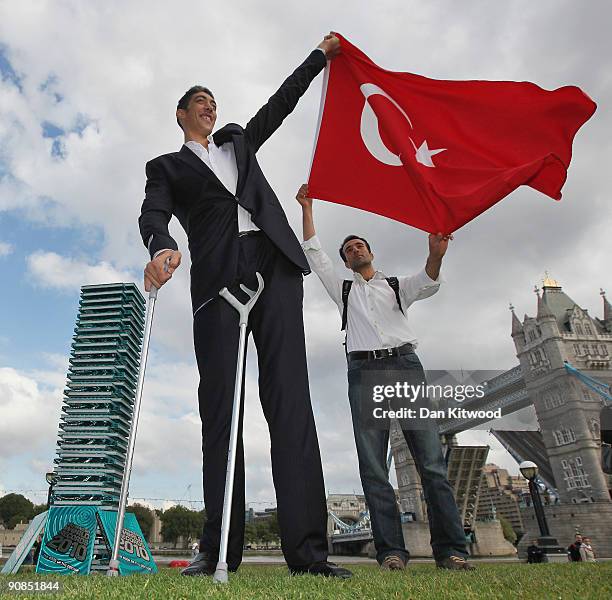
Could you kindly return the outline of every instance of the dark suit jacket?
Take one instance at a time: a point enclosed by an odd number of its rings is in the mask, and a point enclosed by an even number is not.
[[[236,201],[251,213],[253,222],[264,232],[283,254],[305,274],[310,272],[306,258],[279,202],[256,160],[256,152],[291,112],[316,75],[324,68],[326,61],[324,53],[315,49],[249,122],[245,128],[231,122],[213,135],[215,144],[233,143],[238,171],[236,196],[232,195],[209,168],[185,145],[179,151],[160,156],[147,163],[145,196],[139,220],[141,236],[151,255],[163,248],[179,249],[168,231],[168,223],[172,215],[176,216],[187,233],[192,262],[191,269],[191,296],[194,310],[216,295],[221,288],[235,283],[238,257],[238,227]]]

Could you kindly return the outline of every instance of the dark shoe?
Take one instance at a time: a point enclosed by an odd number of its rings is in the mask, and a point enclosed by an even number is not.
[[[400,556],[393,554],[391,554],[386,556],[380,566],[382,570],[404,570],[406,566],[404,562]]]
[[[333,577],[347,579],[352,577],[352,572],[331,562],[325,561],[319,561],[303,567],[289,567],[289,570],[292,575],[304,574],[321,575],[327,577]]]
[[[208,576],[213,575],[216,569],[217,559],[213,557],[207,552],[201,552],[196,555],[190,565],[181,571],[181,575],[190,576]]]
[[[475,567],[470,564],[465,558],[453,555],[436,561],[436,565],[438,568],[450,570],[475,570]]]

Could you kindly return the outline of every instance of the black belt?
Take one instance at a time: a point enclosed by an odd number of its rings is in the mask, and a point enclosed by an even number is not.
[[[410,342],[398,347],[379,349],[371,351],[353,351],[348,353],[349,360],[354,359],[360,359],[375,360],[405,355],[414,352],[414,346]]]
[[[247,237],[261,235],[264,233],[260,230],[246,230],[248,231],[243,231],[238,233],[238,238]]]

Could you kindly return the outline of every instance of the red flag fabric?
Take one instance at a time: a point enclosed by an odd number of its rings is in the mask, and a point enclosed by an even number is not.
[[[432,233],[452,233],[502,199],[520,185],[527,185],[559,201],[570,163],[573,138],[580,127],[595,112],[596,104],[576,86],[566,86],[550,92],[528,82],[435,80],[412,74],[383,70],[342,36],[341,41],[341,54],[328,64],[325,75],[320,120],[308,185],[311,197],[351,206],[382,215]]]

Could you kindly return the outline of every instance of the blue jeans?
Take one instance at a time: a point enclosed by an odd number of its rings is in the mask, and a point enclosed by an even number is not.
[[[373,537],[379,564],[387,555],[395,554],[407,561],[410,555],[405,547],[400,518],[394,491],[389,481],[386,463],[389,434],[388,430],[364,426],[362,410],[370,408],[361,402],[361,373],[368,370],[402,371],[406,381],[416,384],[426,381],[423,369],[417,355],[413,352],[405,355],[377,360],[359,359],[348,359],[349,399],[363,491],[370,513]],[[447,477],[447,470],[436,422],[428,419],[424,422],[432,424],[425,429],[413,430],[404,429],[403,433],[420,476],[426,503],[434,559],[439,560],[452,555],[468,557],[465,535],[454,496]]]

